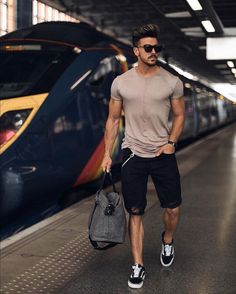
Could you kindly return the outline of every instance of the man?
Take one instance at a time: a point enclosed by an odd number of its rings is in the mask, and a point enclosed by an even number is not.
[[[164,229],[162,236],[162,248],[160,256],[161,264],[166,267],[171,265],[174,259],[173,235],[176,229],[179,217],[179,207],[181,203],[181,196],[180,179],[175,154],[176,143],[183,129],[185,111],[183,93],[183,85],[179,78],[157,65],[158,54],[161,50],[161,46],[158,42],[159,36],[158,25],[150,24],[137,28],[133,33],[133,50],[138,60],[138,65],[114,79],[111,89],[111,97],[109,105],[109,115],[106,123],[105,138],[105,152],[102,164],[103,171],[110,171],[112,161],[110,156],[113,145],[117,135],[119,120],[123,108],[125,116],[125,137],[122,144],[123,160],[121,175],[122,189],[125,206],[129,214],[129,232],[131,248],[134,261],[133,270],[128,280],[129,288],[141,288],[145,277],[145,271],[143,259],[144,228],[142,218],[146,205],[146,198],[148,175],[152,177],[161,205],[164,209],[163,215]],[[168,117],[171,108],[173,113],[173,120],[171,130],[168,126]]]

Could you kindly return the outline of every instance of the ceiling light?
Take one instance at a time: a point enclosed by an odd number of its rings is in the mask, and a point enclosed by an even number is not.
[[[232,73],[236,74],[236,69],[234,68],[231,69]]]
[[[198,10],[202,10],[202,7],[198,0],[187,0],[188,3],[192,9],[192,10],[197,11]]]
[[[231,61],[227,61],[227,65],[231,68],[235,67],[234,66],[234,63]]]
[[[212,83],[210,86],[216,91],[221,94],[225,96],[228,99],[234,102],[236,102],[236,86],[231,85],[228,83]]]
[[[181,18],[192,17],[192,15],[187,11],[180,11],[178,12],[167,13],[166,12],[165,17],[174,18]]]
[[[225,62],[228,60],[235,60],[236,58],[236,52],[235,47],[236,49],[236,36],[234,37],[215,37],[207,38],[207,59],[212,60],[225,60]]]
[[[216,64],[215,67],[219,69],[226,69],[227,67],[227,65],[225,64]]]
[[[206,50],[206,46],[204,45],[197,47],[201,50]]]
[[[181,28],[181,31],[184,32],[202,32],[202,28],[198,26],[196,27],[189,27]]]
[[[226,74],[230,74],[231,75],[230,71],[228,70],[220,70],[221,73],[225,75]]]
[[[169,66],[173,68],[175,70],[181,75],[185,76],[187,78],[192,80],[196,80],[197,82],[198,78],[198,77],[195,76],[188,72],[183,70],[177,66],[173,64],[169,63]]]
[[[206,31],[210,33],[213,32],[215,32],[215,29],[210,20],[205,20],[200,22],[202,23],[202,24]]]

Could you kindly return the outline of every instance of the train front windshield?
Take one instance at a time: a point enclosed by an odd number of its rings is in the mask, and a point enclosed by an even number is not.
[[[58,44],[44,44],[42,43],[38,44],[22,43],[14,44],[8,44],[0,46],[0,99],[5,99],[49,92],[52,87],[63,72],[67,68],[77,55],[73,48]]]

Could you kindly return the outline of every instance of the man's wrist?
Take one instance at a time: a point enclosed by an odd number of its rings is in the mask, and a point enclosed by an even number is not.
[[[105,152],[104,155],[104,157],[107,156],[111,157],[110,156],[110,152]]]
[[[168,143],[166,144],[169,144],[173,146],[175,149],[177,145],[177,142],[176,141],[168,140]]]

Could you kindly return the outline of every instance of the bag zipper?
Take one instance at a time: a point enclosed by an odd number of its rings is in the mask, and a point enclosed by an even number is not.
[[[133,157],[134,157],[135,154],[132,152],[128,158],[122,165],[123,168],[125,164]]]

